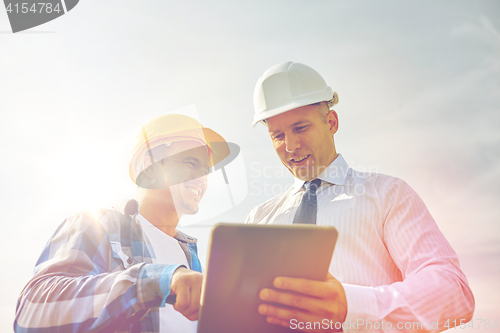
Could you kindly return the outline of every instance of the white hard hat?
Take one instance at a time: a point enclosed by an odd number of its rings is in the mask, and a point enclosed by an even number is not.
[[[284,62],[268,69],[257,82],[254,93],[254,104],[255,112],[253,126],[260,122],[264,124],[266,119],[302,106],[308,105],[324,101],[328,101],[329,108],[338,103],[338,95],[326,83],[320,74],[309,66],[300,63],[288,62]]]

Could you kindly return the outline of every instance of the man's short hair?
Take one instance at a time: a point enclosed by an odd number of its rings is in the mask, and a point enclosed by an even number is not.
[[[326,116],[330,110],[328,106],[328,102],[326,101],[321,101],[323,102],[314,103],[309,105],[320,106],[322,107],[318,109],[318,112],[323,121],[326,123]],[[267,120],[269,119],[264,119],[262,120],[267,126]]]
[[[330,109],[328,106],[328,102],[324,101],[312,104],[310,104],[316,106],[320,106],[322,107],[318,108],[318,112],[323,121],[326,123],[326,116],[330,110]]]

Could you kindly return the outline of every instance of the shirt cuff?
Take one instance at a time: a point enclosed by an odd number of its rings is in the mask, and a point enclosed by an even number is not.
[[[160,306],[165,306],[165,302],[170,293],[170,290],[172,277],[175,271],[180,267],[187,267],[183,265],[167,265],[169,266],[165,267],[161,273],[159,281],[160,289],[163,296],[163,298],[162,302]]]
[[[186,266],[182,265],[174,265],[152,264],[143,264],[140,270],[138,285],[138,298],[140,302],[144,304],[146,308],[164,306],[166,299],[170,293],[170,286],[173,275],[177,268]]]
[[[347,315],[343,327],[343,332],[356,332],[365,330],[367,322],[373,322],[378,321],[378,303],[373,288],[369,287],[346,284],[342,284],[346,296],[347,304]]]

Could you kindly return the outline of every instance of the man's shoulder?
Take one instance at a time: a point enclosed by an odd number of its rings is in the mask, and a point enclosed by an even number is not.
[[[131,216],[115,208],[97,208],[93,209],[89,209],[81,211],[65,219],[63,226],[70,227],[74,230],[83,230],[88,227],[95,229],[101,229],[108,233],[120,233],[120,230],[125,227],[127,228],[131,226],[133,220]]]
[[[351,182],[355,183],[360,182],[370,182],[376,185],[387,185],[392,183],[397,184],[401,184],[405,182],[397,177],[377,172],[366,171],[362,171],[353,169],[351,169],[347,178],[347,182]]]
[[[398,197],[404,197],[418,195],[412,187],[404,180],[398,177],[376,172],[371,172],[357,171],[351,169],[351,173],[348,178],[347,185],[351,184],[357,193],[361,190],[364,193],[369,193],[376,194],[382,198],[387,199],[394,200]]]
[[[89,209],[81,211],[69,217],[68,219],[87,219],[104,223],[109,222],[113,222],[126,220],[130,220],[130,217],[117,210],[113,208],[96,208],[92,209]]]
[[[286,199],[293,191],[294,187],[293,185],[288,188],[288,190],[273,197],[258,205],[252,209],[247,218],[246,223],[252,223],[260,220],[257,216],[265,216],[272,212],[277,207],[281,206]]]
[[[273,207],[277,204],[283,200],[286,195],[288,191],[284,192],[275,196],[256,206],[254,209],[264,209],[267,207]]]

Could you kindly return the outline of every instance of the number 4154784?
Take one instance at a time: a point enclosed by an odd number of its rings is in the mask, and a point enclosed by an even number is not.
[[[63,10],[60,7],[60,3],[57,3],[54,7],[52,3],[33,3],[30,7],[28,3],[17,3],[15,4],[9,3],[6,9],[8,13],[29,13],[27,12],[36,13],[47,13],[49,14],[53,12],[59,13]]]
[[[445,322],[444,327],[448,329],[453,328],[457,328],[461,329],[470,328],[474,329],[474,328],[478,329],[483,328],[483,329],[498,328],[497,321],[498,320],[494,320],[494,322],[492,322],[488,319],[473,319],[467,323],[466,324],[465,319],[456,320],[458,319],[450,320],[449,319]]]

